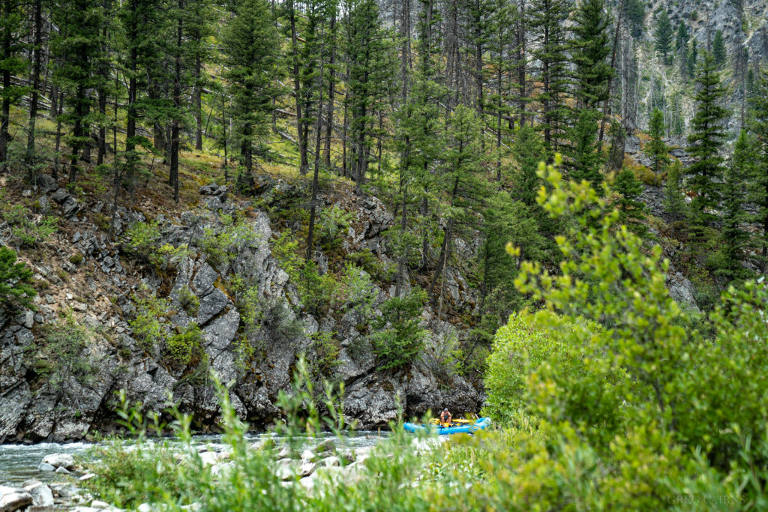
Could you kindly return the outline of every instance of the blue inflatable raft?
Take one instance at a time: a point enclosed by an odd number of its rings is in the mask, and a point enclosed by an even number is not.
[[[471,434],[479,430],[483,430],[489,426],[491,422],[489,417],[479,418],[473,422],[465,420],[457,420],[447,427],[437,424],[419,424],[408,422],[404,423],[404,429],[409,432],[413,433],[425,431],[442,435],[450,435],[460,433],[466,433]]]

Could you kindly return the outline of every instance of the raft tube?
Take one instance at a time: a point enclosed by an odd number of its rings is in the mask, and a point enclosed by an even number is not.
[[[490,418],[486,417],[479,418],[473,423],[456,426],[446,427],[431,424],[431,425],[418,424],[409,422],[404,423],[404,429],[408,432],[415,433],[425,431],[442,435],[450,435],[460,433],[466,433],[471,434],[479,430],[483,430],[489,426],[491,422]]]

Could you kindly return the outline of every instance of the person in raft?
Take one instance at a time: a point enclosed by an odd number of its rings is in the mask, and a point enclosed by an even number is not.
[[[452,421],[452,416],[448,409],[446,408],[445,407],[440,416],[440,418],[441,424],[445,427],[449,427]]]

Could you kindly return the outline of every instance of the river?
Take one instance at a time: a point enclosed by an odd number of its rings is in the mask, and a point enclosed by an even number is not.
[[[95,444],[82,442],[68,443],[6,444],[0,446],[0,485],[18,486],[26,480],[36,479],[46,483],[63,480],[62,475],[51,472],[41,472],[38,468],[44,456],[55,453],[63,453],[86,456],[89,450]],[[313,438],[305,438],[308,449],[327,438],[335,438],[338,446],[353,450],[375,445],[378,441],[388,436],[389,432],[363,431],[349,431],[339,438],[330,433],[322,434]],[[217,451],[224,446],[220,435],[198,435],[193,437],[193,444],[203,446],[208,446]],[[248,434],[247,439],[251,442],[267,438],[274,439],[278,445],[288,439],[270,433],[265,434]],[[173,437],[164,440],[172,443],[177,442]]]

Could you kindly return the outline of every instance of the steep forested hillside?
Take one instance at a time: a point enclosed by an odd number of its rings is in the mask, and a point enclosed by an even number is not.
[[[542,303],[512,285],[524,260],[557,274],[563,255],[555,242],[570,226],[568,219],[550,217],[539,202],[545,186],[538,164],[557,161],[567,181],[589,183],[647,247],[658,243],[671,263],[665,278],[673,298],[692,311],[711,310],[723,289],[763,273],[768,262],[768,73],[768,30],[765,1],[663,2],[584,0],[298,1],[235,0],[0,0],[0,154],[2,203],[0,207],[0,334],[3,344],[0,390],[0,439],[73,439],[112,425],[113,391],[124,387],[148,409],[162,409],[167,391],[207,429],[220,412],[207,371],[232,384],[231,399],[239,415],[260,424],[279,416],[275,403],[301,353],[310,359],[313,376],[346,384],[345,412],[368,426],[387,424],[402,406],[411,415],[446,405],[473,412],[484,402],[482,377],[494,334],[513,312]]]

